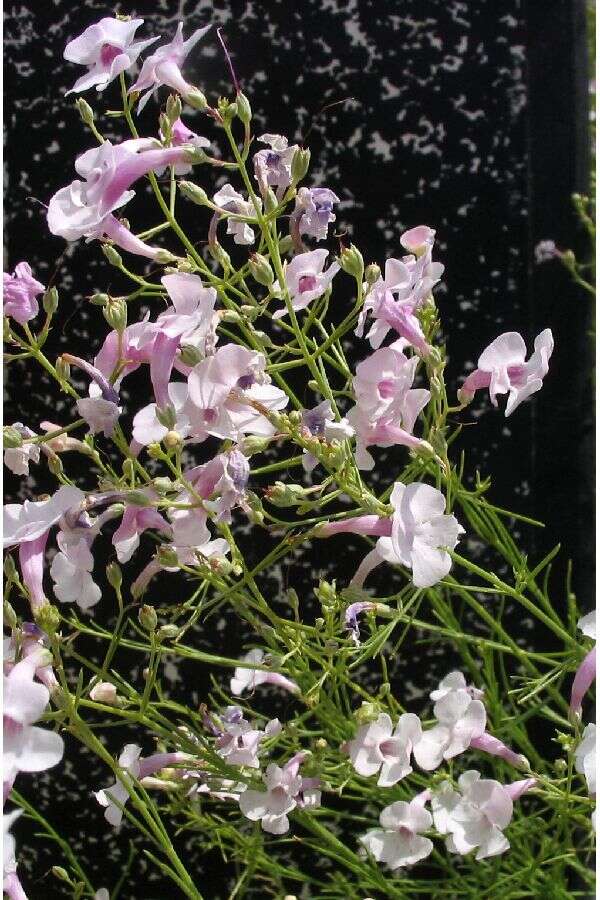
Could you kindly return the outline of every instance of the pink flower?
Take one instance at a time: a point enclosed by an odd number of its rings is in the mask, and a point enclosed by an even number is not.
[[[172,532],[171,526],[156,509],[130,505],[126,505],[120,525],[113,535],[112,542],[116,550],[119,562],[123,563],[129,561],[139,546],[141,534],[148,529],[152,529],[170,536]]]
[[[186,126],[180,118],[173,123],[171,131],[171,142],[173,146],[180,146],[187,145],[199,150],[210,148],[210,141],[206,138],[194,132]],[[192,165],[188,163],[179,163],[174,166],[175,174],[180,175],[188,174],[192,169]]]
[[[394,785],[413,771],[410,762],[410,758],[422,735],[421,723],[416,715],[407,712],[400,716],[394,729],[390,716],[383,712],[376,720],[359,728],[354,739],[347,743],[348,753],[355,769],[360,775],[371,776],[379,773],[378,786],[387,787]]]
[[[292,693],[299,693],[299,688],[297,684],[279,673],[254,669],[250,666],[236,668],[234,675],[230,682],[230,690],[234,696],[239,696],[246,690],[254,690],[259,684],[271,684],[282,688]],[[253,663],[259,665],[263,664],[264,652],[258,648],[250,651],[242,658],[245,663]]]
[[[68,43],[64,52],[64,58],[68,61],[89,67],[89,72],[78,79],[73,88],[66,93],[83,92],[94,85],[99,92],[123,72],[132,67],[141,52],[159,38],[155,38],[139,41],[134,40],[135,33],[144,20],[136,19],[125,21],[114,18],[104,18],[99,22],[90,26],[79,36]]]
[[[188,55],[198,42],[210,29],[211,25],[196,30],[187,40],[183,41],[183,23],[179,22],[176,33],[171,43],[161,46],[145,59],[136,82],[129,88],[129,93],[147,91],[140,99],[138,110],[142,110],[155,90],[162,85],[170,87],[179,93],[184,98],[190,94],[195,88],[183,78],[181,69]]]
[[[4,506],[4,548],[35,540],[49,531],[52,526],[58,522],[62,515],[70,509],[79,505],[85,498],[84,492],[75,487],[62,485],[51,498],[40,501],[26,501],[22,504],[9,504]]]
[[[291,184],[291,166],[293,158],[297,149],[297,145],[288,146],[288,140],[284,136],[273,134],[263,134],[257,140],[270,146],[271,150],[260,150],[254,156],[254,162],[255,174],[261,188],[261,192],[266,193],[269,187],[274,187],[278,189],[278,194],[282,194],[285,189]]]
[[[384,863],[393,871],[399,868],[412,865],[429,856],[433,849],[433,844],[430,839],[422,836],[421,832],[429,830],[432,824],[432,817],[418,797],[409,802],[397,801],[386,807],[380,814],[381,830],[373,829],[359,839],[361,844],[366,848],[376,861]]]
[[[37,296],[45,291],[45,286],[33,277],[31,268],[27,262],[22,262],[17,265],[13,274],[3,273],[3,293],[4,315],[12,318],[22,326],[37,315],[39,308]]]
[[[596,645],[587,654],[576,672],[571,691],[570,710],[576,715],[581,715],[582,703],[584,697],[596,677]],[[584,635],[596,640],[596,610],[580,618],[577,624]]]
[[[299,774],[299,767],[306,754],[298,753],[288,761],[283,768],[271,763],[267,768],[266,773],[263,777],[267,791],[247,790],[239,796],[240,811],[251,821],[261,821],[262,830],[275,835],[285,834],[290,829],[287,814],[297,807],[316,807],[320,805],[320,793],[317,789],[313,779],[303,779]]]
[[[88,240],[96,238],[109,240],[114,244],[130,253],[161,262],[167,262],[174,257],[162,248],[150,246],[139,238],[110,212],[99,222],[96,228],[91,228],[85,235]]]
[[[83,537],[69,539],[62,531],[58,536],[57,540],[60,550],[53,559],[50,568],[50,574],[54,582],[54,593],[59,600],[64,603],[77,603],[80,608],[86,612],[100,600],[102,593],[100,589],[93,580],[91,572],[95,563],[90,548],[90,541]]]
[[[533,356],[526,362],[526,345],[520,334],[516,332],[503,333],[490,344],[479,357],[478,366],[465,380],[458,393],[460,402],[464,404],[471,402],[476,391],[483,388],[488,388],[492,405],[497,406],[497,394],[509,394],[505,414],[506,418],[526,399],[541,388],[543,379],[548,372],[550,359],[554,345],[551,329],[545,329],[535,339]]]
[[[582,738],[575,752],[575,768],[577,772],[584,775],[587,784],[588,790],[591,795],[595,795],[596,791],[596,724],[590,723],[585,728],[583,732]]]
[[[222,209],[235,215],[255,218],[256,212],[253,204],[247,200],[227,182],[213,197],[213,202]],[[234,235],[234,243],[241,245],[248,245],[254,243],[255,235],[253,230],[248,223],[228,216],[227,221],[227,234]]]
[[[188,388],[186,382],[172,382],[167,387],[168,405],[172,410],[174,415],[173,429],[168,428],[160,422],[157,413],[157,403],[152,403],[145,407],[136,414],[133,421],[133,439],[139,446],[147,446],[155,442],[160,442],[170,430],[174,431],[184,439],[190,434],[192,429],[189,418],[183,411],[188,399]]]
[[[292,308],[296,311],[304,309],[314,300],[323,295],[340,267],[338,263],[332,263],[327,270],[323,270],[328,254],[328,250],[316,250],[296,255],[285,267],[285,287],[278,290],[287,290],[290,297]],[[273,313],[274,320],[287,315],[287,306]]]

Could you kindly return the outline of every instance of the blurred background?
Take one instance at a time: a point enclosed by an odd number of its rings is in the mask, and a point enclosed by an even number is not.
[[[159,35],[169,41],[181,19],[185,35],[210,22],[222,26],[241,85],[253,104],[255,134],[272,131],[311,147],[313,184],[331,187],[341,199],[335,231],[359,245],[366,263],[399,254],[401,232],[423,222],[437,230],[436,255],[446,268],[437,299],[450,358],[449,387],[454,392],[466,367],[500,331],[520,330],[530,347],[541,328],[552,327],[557,345],[543,391],[507,421],[484,401],[476,403],[460,441],[468,454],[468,471],[493,476],[490,501],[546,522],[545,530],[514,528],[524,552],[540,559],[559,541],[563,550],[554,571],[556,602],[564,605],[566,562],[573,559],[574,586],[584,608],[592,605],[594,550],[593,454],[592,305],[557,260],[536,267],[533,250],[541,239],[553,239],[561,250],[572,248],[583,258],[590,253],[574,212],[571,194],[590,192],[591,139],[589,42],[593,36],[592,12],[584,0],[302,0],[164,1],[106,4],[94,0],[5,3],[5,271],[26,259],[41,282],[54,281],[62,297],[58,321],[48,346],[50,358],[66,349],[92,358],[107,331],[103,317],[84,299],[98,290],[118,293],[118,282],[96,243],[66,245],[47,231],[44,206],[54,192],[72,179],[74,158],[92,144],[67,91],[81,72],[61,58],[65,43],[101,17],[117,12],[146,18],[140,36]],[[35,801],[80,853],[99,884],[113,884],[129,853],[128,840],[112,835],[88,791],[105,785],[106,773],[71,742],[58,777],[19,780],[18,788]],[[23,421],[35,428],[43,418],[66,423],[70,408],[36,369],[12,366],[6,375],[5,422]],[[184,74],[212,100],[232,92],[226,64],[213,30],[188,59]],[[32,898],[63,896],[47,869],[57,861],[55,848],[26,846],[31,828],[21,823],[25,882]],[[307,586],[307,608],[315,574],[328,572],[330,563],[315,548],[283,572],[285,584]],[[141,857],[135,859],[121,896],[152,899],[166,896]],[[173,668],[170,687],[174,695],[199,703],[204,697],[203,675]],[[6,499],[23,499],[53,488],[34,466],[28,480],[6,479]],[[219,626],[223,652],[240,656],[244,638],[225,618]],[[405,685],[422,683],[414,659],[395,660],[392,678]],[[183,118],[189,127],[219,144],[220,135],[201,114],[190,110]],[[98,98],[93,90],[84,95],[99,113],[103,104],[119,109],[118,88],[114,83]],[[139,119],[142,134],[157,133],[159,107],[151,101]],[[203,241],[207,224],[187,209],[187,225],[192,241]],[[218,862],[193,857],[189,858],[207,880],[218,877]],[[138,232],[157,220],[138,203],[132,225]],[[120,120],[101,122],[107,137],[125,138]],[[146,403],[142,387],[127,387],[134,411]],[[212,193],[214,174],[198,170],[194,178]],[[391,466],[402,447],[381,456]],[[123,741],[116,735],[110,749],[117,753]],[[436,676],[429,667],[423,685]],[[332,235],[330,250],[340,249]]]

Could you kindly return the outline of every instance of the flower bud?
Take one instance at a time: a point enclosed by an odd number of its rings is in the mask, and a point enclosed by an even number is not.
[[[164,409],[156,408],[156,416],[160,424],[169,430],[171,430],[176,425],[176,413],[174,407],[170,404]]]
[[[59,476],[63,474],[64,470],[62,462],[60,458],[55,452],[49,451],[47,457],[47,463],[49,471],[55,476]]]
[[[351,244],[349,248],[345,248],[341,253],[339,260],[340,265],[343,270],[357,279],[355,280],[362,282],[364,271],[364,263],[362,255],[355,245]]]
[[[16,449],[22,447],[23,443],[22,435],[12,426],[4,426],[3,431],[3,445],[5,449]]]
[[[209,243],[208,248],[211,255],[219,264],[224,270],[231,269],[231,260],[230,256],[218,242],[213,243]]]
[[[221,321],[226,323],[235,324],[240,324],[242,320],[241,315],[235,310],[231,310],[227,309],[221,311],[220,316]]]
[[[75,102],[75,106],[79,112],[82,122],[89,126],[93,126],[95,118],[92,107],[82,98],[78,98]]]
[[[250,255],[248,263],[249,269],[252,276],[258,283],[269,288],[273,283],[274,277],[269,261],[264,255],[258,253],[254,253]]]
[[[58,376],[60,380],[68,382],[70,378],[70,364],[64,360],[62,356],[59,356],[56,361],[55,368]]]
[[[198,88],[193,88],[184,98],[187,103],[193,108],[199,110],[203,110],[207,108],[208,104],[205,95]]]
[[[271,504],[280,508],[284,508],[296,505],[304,499],[304,488],[296,484],[285,484],[280,481],[276,481],[274,485],[269,487],[266,492],[266,497]]]
[[[302,420],[302,414],[297,410],[292,410],[289,414],[289,420],[292,425],[299,425]]]
[[[152,500],[145,494],[140,491],[133,490],[128,492],[126,496],[126,501],[128,504],[140,507],[148,507],[152,506]]]
[[[365,280],[367,284],[371,286],[378,281],[381,276],[381,270],[379,266],[374,263],[370,263],[366,268],[364,274]]]
[[[122,468],[122,472],[124,476],[130,481],[133,479],[135,471],[135,467],[133,459],[128,458],[123,461]]]
[[[113,706],[118,704],[117,689],[113,684],[106,682],[98,682],[92,689],[90,692],[90,697],[93,701],[107,705]]]
[[[220,115],[225,122],[230,121],[237,115],[238,111],[236,103],[230,101],[226,98],[222,97],[218,99],[217,108]]]
[[[16,628],[17,622],[17,617],[15,612],[11,604],[6,599],[3,604],[4,622],[5,626],[7,626],[12,629]]]
[[[112,245],[106,243],[102,243],[102,250],[108,262],[112,265],[118,267],[122,267],[122,257],[115,249]]]
[[[182,437],[177,431],[173,430],[169,430],[162,440],[166,448],[170,450],[174,449],[182,444]]]
[[[293,156],[291,166],[291,173],[293,184],[300,182],[306,175],[309,167],[311,154],[309,149],[298,148]]]
[[[141,606],[138,615],[138,620],[141,626],[146,630],[153,633],[156,629],[158,619],[157,618],[157,614],[154,608],[149,605],[145,604]]]
[[[8,553],[5,558],[4,563],[4,570],[5,576],[8,581],[13,581],[17,575],[17,571],[14,559],[10,553]]]
[[[265,451],[271,442],[271,438],[267,437],[262,437],[255,435],[247,435],[240,441],[239,446],[240,451],[246,456],[248,457]]]
[[[106,570],[107,579],[110,585],[117,591],[120,589],[122,582],[122,572],[120,567],[117,562],[113,561],[107,565]]]
[[[59,626],[61,617],[57,609],[47,601],[37,608],[34,613],[34,618],[35,622],[46,634],[50,635],[55,634]]]
[[[207,193],[199,186],[189,181],[184,180],[179,182],[179,191],[184,197],[199,205],[206,205],[209,203]]]
[[[180,631],[179,627],[174,624],[167,624],[160,627],[157,632],[157,637],[161,640],[169,640],[177,637]]]
[[[314,391],[318,391],[319,390],[319,386],[317,382],[313,379],[310,379],[307,383],[307,385],[310,389]]]
[[[354,717],[358,725],[368,724],[376,719],[379,714],[379,710],[376,704],[364,701],[363,701],[360,707],[354,712]]]
[[[171,481],[168,477],[155,477],[152,482],[153,486],[159,494],[163,495],[173,488],[173,485]]]
[[[104,306],[110,303],[111,299],[109,295],[105,293],[96,293],[90,297],[90,302],[94,305],[100,306]]]
[[[172,568],[179,567],[179,560],[176,552],[170,545],[162,545],[157,552],[157,559],[161,565],[167,568]]]
[[[291,252],[293,248],[293,240],[291,236],[287,233],[279,242],[279,249],[282,256]]]
[[[56,311],[58,307],[58,292],[56,287],[51,287],[44,293],[42,302],[44,311],[48,316],[52,316]]]
[[[265,213],[269,214],[275,210],[278,206],[279,202],[276,195],[272,189],[268,187],[268,189],[264,195],[264,207]]]
[[[335,582],[331,584],[326,581],[321,581],[315,591],[315,594],[324,606],[335,606],[337,602],[337,596],[335,588]]]
[[[260,310],[258,307],[247,305],[240,305],[240,311],[244,318],[252,322],[256,320],[260,314]]]
[[[183,363],[188,366],[193,367],[203,360],[204,357],[198,348],[190,344],[182,344],[180,350],[180,358]]]
[[[111,328],[121,335],[127,326],[127,305],[125,301],[121,299],[112,299],[103,307],[103,314],[105,319]]]
[[[162,459],[164,456],[164,452],[159,443],[158,442],[154,442],[147,446],[147,452],[151,459]]]
[[[71,880],[67,872],[63,867],[54,865],[51,869],[52,874],[60,880],[72,884]]]
[[[327,749],[328,745],[328,743],[326,739],[322,738],[318,738],[315,742],[315,749],[319,751],[323,751]]]
[[[166,105],[166,114],[170,123],[173,124],[180,118],[182,111],[182,105],[180,97],[176,94],[172,94],[167,98]]]
[[[237,115],[243,124],[247,125],[251,121],[252,115],[251,105],[247,97],[240,91],[237,95],[236,101]]]
[[[162,248],[157,251],[155,258],[158,263],[162,265],[167,265],[176,261],[177,257],[169,251]]]
[[[168,117],[165,113],[161,113],[159,117],[159,130],[162,137],[165,142],[167,142],[170,140],[172,132],[171,123]]]

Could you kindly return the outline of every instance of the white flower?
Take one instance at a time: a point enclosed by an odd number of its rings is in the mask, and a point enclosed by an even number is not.
[[[392,786],[413,771],[410,762],[411,752],[421,739],[422,733],[420,721],[416,715],[408,713],[401,715],[394,730],[390,715],[382,712],[375,721],[360,727],[355,737],[348,745],[349,756],[356,771],[361,775],[370,776],[380,772],[378,785],[384,787]]]
[[[29,473],[29,462],[38,463],[40,456],[40,448],[38,444],[30,443],[23,443],[21,447],[15,448],[6,448],[4,451],[4,463],[10,471],[19,476],[27,476]],[[11,427],[17,431],[24,438],[32,438],[36,436],[34,432],[26,426],[19,422],[15,422]]]
[[[119,765],[123,771],[119,774],[119,779],[106,789],[94,793],[97,802],[106,809],[104,816],[107,822],[115,827],[121,824],[123,814],[117,803],[124,806],[130,795],[126,784],[132,785],[128,774],[138,779],[140,775],[140,764],[139,759],[141,752],[141,747],[134,744],[129,744],[124,747],[118,761]]]
[[[453,515],[445,515],[445,498],[441,492],[427,484],[416,482],[406,485],[396,482],[390,500],[394,509],[391,537],[380,537],[377,543],[377,550],[380,556],[389,562],[400,563],[412,569],[414,586],[421,588],[430,587],[447,575],[451,567],[451,558],[445,548],[453,549],[464,530]]]
[[[432,770],[438,767],[444,758],[448,760],[465,751],[469,746],[472,740],[484,734],[486,725],[486,711],[482,702],[472,697],[468,690],[461,688],[444,692],[434,705],[434,714],[439,724],[423,732],[422,738],[414,750],[415,759],[420,767],[427,770]]]
[[[318,781],[314,779],[303,779],[298,773],[300,764],[307,754],[298,753],[288,761],[283,768],[270,763],[263,778],[267,791],[246,790],[239,798],[240,811],[252,821],[261,821],[261,826],[264,831],[274,834],[284,834],[290,829],[287,814],[297,807],[315,807],[320,805],[320,791],[316,790]]]
[[[402,801],[397,801],[384,809],[380,815],[381,830],[374,829],[359,839],[362,844],[377,861],[385,863],[392,870],[415,864],[429,855],[434,847],[432,841],[422,836],[421,832],[428,830],[432,824],[432,817],[419,800],[415,799],[409,803]]]
[[[88,540],[84,538],[69,540],[64,533],[60,532],[56,539],[61,551],[53,559],[50,569],[50,574],[54,582],[54,593],[59,600],[64,603],[76,602],[82,610],[87,611],[100,600],[102,593],[100,588],[94,582],[91,574],[94,563]]]
[[[8,504],[4,506],[4,518],[3,531],[5,548],[24,542],[30,542],[40,537],[52,527],[61,517],[68,510],[83,501],[85,496],[82,491],[74,487],[62,485],[50,499],[39,501],[26,501],[22,504]]]
[[[578,620],[577,626],[582,632],[586,636],[596,640],[596,610],[593,611],[585,615]]]
[[[127,21],[107,17],[90,26],[78,37],[68,43],[64,52],[64,58],[68,61],[89,67],[89,72],[78,79],[73,87],[67,94],[84,91],[93,86],[99,91],[103,90],[108,84],[133,65],[142,51],[159,38],[154,38],[138,41],[134,40],[135,33],[144,20],[139,18]]]
[[[259,684],[274,684],[296,694],[299,690],[297,684],[279,673],[254,669],[246,667],[236,667],[234,676],[230,681],[230,689],[232,694],[239,696],[246,690],[254,690]],[[260,649],[252,649],[242,658],[246,662],[259,665],[263,664],[264,652]]]
[[[585,728],[583,732],[582,739],[575,752],[575,767],[577,772],[585,776],[589,793],[596,794],[596,724],[590,723]]]
[[[256,212],[252,203],[248,201],[227,182],[213,197],[213,202],[220,208],[238,215],[248,217],[256,217]],[[239,245],[245,245],[252,244],[255,239],[254,231],[247,223],[227,216],[227,233],[234,236],[234,242]]]
[[[101,431],[107,437],[111,437],[122,410],[116,403],[99,396],[97,397],[81,398],[77,400],[76,405],[79,413],[89,426],[89,433],[93,435]]]
[[[484,691],[479,689],[472,685],[467,685],[465,677],[462,672],[456,670],[451,672],[440,681],[437,689],[431,692],[429,696],[433,701],[437,701],[441,699],[451,692],[458,690],[464,690],[474,699],[480,700],[484,695]]]
[[[451,852],[464,855],[477,848],[476,860],[480,860],[503,853],[511,846],[502,832],[511,821],[513,810],[513,802],[507,790],[499,782],[489,779],[481,779],[480,773],[470,770],[461,775],[458,780],[459,792],[453,790],[449,782],[444,782],[431,798],[434,824],[439,833],[449,835],[446,841],[447,849]]]

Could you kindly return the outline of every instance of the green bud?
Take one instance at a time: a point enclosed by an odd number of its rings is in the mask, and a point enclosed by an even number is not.
[[[138,614],[138,620],[141,626],[146,630],[150,632],[155,632],[157,625],[157,614],[155,610],[152,606],[144,604],[141,607]]]
[[[217,105],[218,111],[222,119],[226,122],[230,122],[238,113],[237,104],[228,100],[227,98],[219,98]]]
[[[379,714],[379,709],[375,703],[372,703],[363,701],[360,707],[355,712],[354,717],[358,725],[368,724],[376,719]]]
[[[103,307],[103,315],[110,327],[120,334],[122,334],[127,326],[127,305],[125,301],[121,299],[112,299]]]
[[[199,205],[205,205],[209,204],[208,196],[205,190],[192,182],[183,180],[179,182],[179,191],[184,197]]]
[[[61,460],[59,456],[54,452],[48,450],[47,457],[47,463],[49,471],[55,476],[59,476],[63,474],[64,468]]]
[[[108,294],[104,293],[96,293],[90,298],[90,302],[94,305],[100,306],[104,306],[110,303],[111,298]]]
[[[106,570],[107,579],[110,585],[117,591],[120,589],[122,582],[122,572],[120,567],[117,562],[113,561],[107,565]]]
[[[5,576],[8,581],[16,580],[17,571],[13,556],[9,553],[5,556],[4,565],[4,570]]]
[[[274,283],[274,275],[268,259],[263,255],[258,253],[254,253],[250,255],[248,263],[249,269],[252,276],[258,283],[264,286],[269,287]]]
[[[355,245],[351,244],[349,248],[345,248],[340,255],[339,262],[342,269],[349,274],[355,277],[357,280],[362,282],[364,271],[364,263],[362,255]]]
[[[224,270],[231,270],[231,257],[217,241],[213,244],[209,244],[208,248],[211,255],[219,264]]]
[[[293,484],[285,484],[280,481],[276,481],[274,485],[268,488],[266,492],[266,497],[271,504],[279,508],[284,508],[296,505],[304,499],[305,495],[304,489],[301,485]]]
[[[299,598],[297,593],[295,589],[289,588],[285,594],[285,599],[293,609],[297,610],[299,607]]]
[[[55,368],[60,380],[68,382],[70,379],[70,364],[64,360],[62,356],[59,356],[56,361]]]
[[[129,458],[124,460],[122,466],[122,470],[124,477],[131,481],[134,475],[135,471],[135,465],[133,460]]]
[[[75,106],[77,109],[83,123],[91,127],[94,124],[95,118],[92,107],[82,98],[78,98],[75,102]]]
[[[155,258],[158,263],[162,265],[167,265],[171,263],[176,262],[177,257],[169,251],[163,249],[159,249],[157,253]]]
[[[63,867],[54,865],[51,869],[52,874],[60,880],[71,884],[71,880],[67,872]]]
[[[302,420],[302,415],[300,411],[296,410],[292,410],[289,414],[289,420],[292,425],[299,425]]]
[[[239,449],[245,456],[250,457],[256,454],[264,452],[271,443],[271,438],[254,435],[247,435],[239,442]]]
[[[321,617],[319,617],[315,619],[315,627],[318,631],[323,629],[325,625],[325,620]]]
[[[221,311],[220,317],[222,322],[233,324],[239,324],[242,322],[242,318],[238,312],[234,310],[230,310],[226,309]]]
[[[157,636],[159,640],[169,640],[177,637],[180,630],[178,626],[174,624],[167,624],[160,627],[157,632]]]
[[[112,245],[103,242],[102,246],[102,250],[108,262],[113,265],[117,267],[122,267],[122,258]]]
[[[315,391],[319,391],[319,386],[315,380],[314,379],[310,379],[307,383],[307,385],[311,390]]]
[[[193,367],[203,360],[204,356],[195,346],[188,344],[182,344],[180,351],[180,360],[186,365]]]
[[[167,477],[155,477],[152,482],[153,486],[159,494],[164,495],[173,488],[173,484],[171,480]]]
[[[203,110],[207,108],[208,104],[205,96],[198,88],[193,88],[185,97],[186,102],[194,109]]]
[[[302,180],[306,176],[309,167],[311,154],[309,149],[298,148],[293,156],[291,166],[291,174],[293,183],[295,184]]]
[[[172,128],[171,127],[171,123],[168,116],[162,112],[159,117],[159,130],[162,137],[164,141],[169,141],[171,137]]]
[[[170,124],[174,124],[180,117],[182,112],[182,105],[180,97],[176,94],[172,94],[167,98],[166,105],[166,115]]]
[[[387,696],[391,693],[391,687],[389,682],[385,682],[380,685],[378,693],[379,697],[383,698]]]
[[[162,459],[164,456],[164,452],[162,448],[158,442],[154,442],[147,446],[147,452],[151,459]]]
[[[315,593],[321,603],[327,606],[335,606],[337,602],[336,586],[334,581],[331,585],[328,581],[321,581],[315,591]]]
[[[329,745],[326,739],[322,738],[318,738],[315,742],[315,750],[319,751],[323,751],[327,749]]]
[[[176,551],[169,546],[163,544],[157,552],[157,558],[161,565],[171,568],[180,566]]]
[[[167,450],[172,450],[177,447],[182,445],[183,440],[181,436],[177,431],[170,429],[164,437],[163,439],[163,443]]]
[[[13,630],[17,624],[17,617],[15,612],[11,604],[6,599],[3,606],[4,614],[4,624]]]
[[[279,202],[273,190],[269,188],[264,196],[264,207],[265,213],[269,214],[275,210],[279,206]]]
[[[169,430],[174,429],[176,422],[176,413],[174,407],[170,405],[164,409],[156,408],[156,416],[160,424]]]
[[[366,267],[364,275],[366,283],[371,286],[381,277],[381,270],[379,266],[375,263],[371,263]]]
[[[279,242],[279,249],[282,256],[291,252],[293,248],[293,241],[292,237],[288,234],[283,237]]]
[[[240,305],[240,311],[243,317],[251,322],[253,322],[257,319],[261,312],[259,308],[254,306],[246,305]]]
[[[17,429],[12,426],[4,426],[3,431],[3,445],[5,449],[16,449],[22,447],[23,443],[23,439],[22,436]]]
[[[34,618],[36,623],[46,634],[51,635],[55,634],[60,624],[61,617],[58,611],[50,602],[45,602],[34,611]]]
[[[42,302],[44,310],[48,316],[52,316],[56,311],[58,307],[58,301],[59,297],[56,287],[51,287],[44,293]]]
[[[149,507],[153,505],[151,499],[145,494],[140,491],[133,490],[128,492],[126,496],[126,500],[128,504],[140,507]]]
[[[237,95],[236,102],[237,114],[242,123],[246,125],[251,121],[252,115],[251,105],[247,97],[240,91]]]

